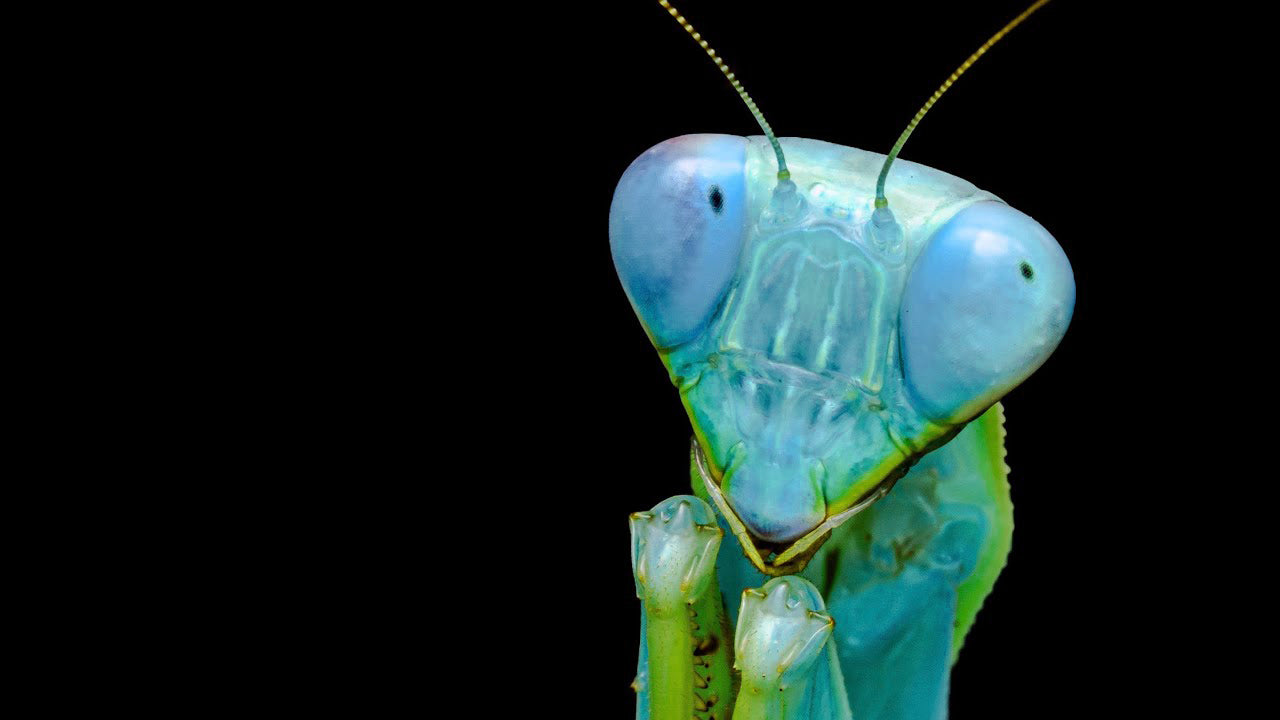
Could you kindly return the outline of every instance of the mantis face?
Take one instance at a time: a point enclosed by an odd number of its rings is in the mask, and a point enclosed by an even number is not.
[[[896,222],[873,214],[876,176],[885,156],[812,140],[783,138],[792,181],[778,183],[771,148],[763,137],[692,135],[664,141],[635,159],[616,187],[610,215],[610,239],[615,266],[632,305],[679,389],[707,467],[706,490],[760,556],[752,561],[771,575],[806,561],[832,529],[884,492],[925,453],[941,445],[1040,366],[1061,340],[1073,311],[1075,288],[1070,264],[1054,238],[1035,221],[959,178],[902,160],[890,175]]]

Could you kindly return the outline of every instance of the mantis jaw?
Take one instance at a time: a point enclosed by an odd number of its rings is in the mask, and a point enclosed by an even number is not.
[[[696,465],[708,495],[724,517],[752,565],[763,574],[773,577],[796,574],[802,571],[812,557],[835,529],[876,502],[890,491],[902,473],[896,473],[885,478],[850,507],[825,519],[816,527],[778,553],[771,552],[768,560],[762,555],[755,539],[729,503],[708,468],[705,456],[695,437],[692,444]]]

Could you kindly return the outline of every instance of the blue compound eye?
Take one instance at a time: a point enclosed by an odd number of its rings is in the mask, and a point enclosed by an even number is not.
[[[721,135],[691,135],[668,140],[648,150],[631,164],[615,189],[609,223],[612,254],[622,284],[656,346],[667,349],[690,341],[704,330],[716,312],[736,270],[744,238],[746,213],[745,138]]]
[[[963,422],[975,416],[1029,376],[1047,359],[1064,335],[1074,308],[1075,288],[1071,267],[1061,247],[1043,227],[1026,215],[998,202],[981,202],[961,211],[935,233],[913,266],[905,289],[901,313],[901,347],[906,381],[913,398],[930,418],[945,423]]]

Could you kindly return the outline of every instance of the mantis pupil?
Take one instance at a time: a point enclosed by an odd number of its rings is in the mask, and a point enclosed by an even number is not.
[[[1024,260],[1020,265],[1020,270],[1021,274],[1027,281],[1031,281],[1034,276],[1034,272],[1031,266]]]
[[[721,214],[723,207],[723,194],[719,186],[713,185],[710,190],[709,195],[709,199],[712,209],[717,214]]]

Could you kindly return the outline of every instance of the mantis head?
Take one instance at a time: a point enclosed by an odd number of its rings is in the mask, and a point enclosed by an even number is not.
[[[693,426],[707,490],[760,570],[775,575],[803,565],[832,529],[883,494],[919,457],[944,443],[1038,368],[1061,341],[1073,312],[1075,289],[1070,263],[1052,235],[1036,221],[960,179],[913,163],[900,162],[891,212],[884,182],[902,139],[889,157],[800,138],[778,140],[732,76],[709,50],[759,119],[767,136],[690,135],[661,142],[632,162],[615,189],[608,227],[615,266],[631,304],[679,389]]]

